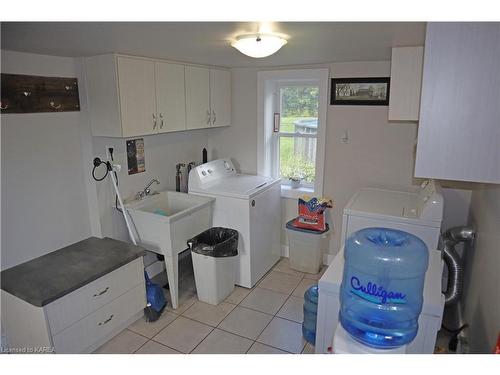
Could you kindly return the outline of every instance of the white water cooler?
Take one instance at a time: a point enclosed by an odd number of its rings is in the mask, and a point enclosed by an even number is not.
[[[332,354],[405,354],[407,349],[407,345],[402,346],[397,348],[389,349],[378,349],[367,346],[359,342],[350,336],[350,334],[343,328],[341,324],[338,324],[335,332],[333,341],[332,350]]]
[[[336,352],[362,352],[367,349],[370,354],[376,349],[368,348],[354,340],[339,324],[338,317],[340,306],[340,286],[342,281],[344,264],[344,242],[353,233],[366,227],[382,227],[406,231],[422,239],[429,249],[429,264],[425,278],[423,307],[419,319],[419,328],[416,338],[409,344],[401,348],[405,353],[424,354],[433,354],[438,330],[440,330],[444,307],[444,298],[441,287],[444,263],[441,255],[441,251],[437,250],[443,213],[444,202],[439,184],[431,180],[424,183],[418,191],[412,192],[373,188],[364,188],[355,193],[344,209],[341,233],[341,248],[318,283],[319,295],[315,350],[316,353],[328,353],[335,349],[334,336],[336,337],[338,347]]]

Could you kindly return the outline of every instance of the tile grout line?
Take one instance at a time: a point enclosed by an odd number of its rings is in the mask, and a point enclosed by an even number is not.
[[[176,313],[174,309],[167,311],[177,316],[176,318],[163,327],[160,331],[151,338],[143,335],[127,328],[129,331],[147,339],[147,341],[132,353],[135,353],[150,341],[157,343],[175,351],[179,352],[178,350],[153,339],[166,328],[174,322],[180,317],[205,325],[211,329],[195,347],[188,353],[181,353],[184,354],[190,354],[212,333],[215,329],[252,341],[250,347],[246,350],[245,354],[247,354],[254,344],[257,343],[291,354],[302,354],[308,342],[306,341],[299,353],[292,353],[286,350],[262,343],[257,340],[275,318],[283,319],[296,324],[300,324],[299,322],[286,318],[281,317],[277,315],[292,295],[294,297],[301,298],[293,294],[300,284],[305,279],[311,280],[317,282],[318,280],[306,278],[304,272],[299,275],[285,272],[274,269],[283,260],[281,259],[259,280],[253,288],[250,288],[248,293],[238,303],[223,301],[224,302],[234,306],[215,327],[184,315],[197,301],[194,299],[190,305],[180,314]],[[270,316],[271,320],[266,325],[260,332],[255,339],[251,339],[233,332],[228,331],[220,327],[222,323],[237,307],[244,308]],[[279,307],[275,313],[271,314],[241,305],[241,303],[257,288],[282,294],[287,296],[283,303]],[[259,286],[264,279],[272,273],[270,272],[276,272],[290,276],[301,277],[296,287],[289,293],[285,293]]]

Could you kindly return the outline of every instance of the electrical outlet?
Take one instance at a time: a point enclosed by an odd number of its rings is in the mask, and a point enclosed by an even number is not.
[[[350,140],[349,137],[349,133],[347,129],[343,129],[342,134],[340,138],[340,142],[343,144],[348,144]]]

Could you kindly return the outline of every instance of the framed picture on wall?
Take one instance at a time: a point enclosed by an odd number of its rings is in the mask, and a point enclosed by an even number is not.
[[[331,78],[331,105],[373,105],[386,106],[389,104],[390,82],[390,77],[371,77],[367,78]]]

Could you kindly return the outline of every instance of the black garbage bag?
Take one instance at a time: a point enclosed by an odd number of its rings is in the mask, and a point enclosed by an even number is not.
[[[237,252],[238,240],[238,232],[232,229],[220,227],[213,227],[201,233],[195,237],[187,241],[187,243],[191,250],[196,253],[213,257],[228,257],[235,256],[239,253]]]

